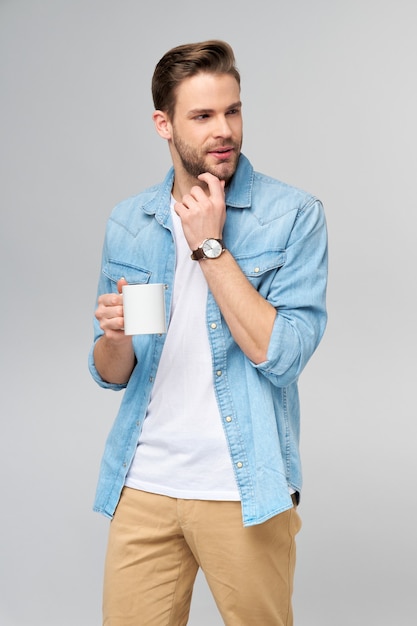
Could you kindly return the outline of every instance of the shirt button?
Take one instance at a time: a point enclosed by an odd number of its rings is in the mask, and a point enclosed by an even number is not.
[[[255,273],[259,273],[260,272],[260,268],[259,267],[255,267],[254,270]]]
[[[230,416],[228,416],[225,418],[226,422],[230,423],[232,421],[232,417]]]
[[[217,324],[216,323],[212,323],[210,326],[213,330],[217,328]]]
[[[237,468],[239,468],[239,469],[243,467],[243,463],[239,461],[239,462],[236,463]]]
[[[222,371],[221,370],[217,370],[216,373],[216,374],[219,378],[222,374]]]

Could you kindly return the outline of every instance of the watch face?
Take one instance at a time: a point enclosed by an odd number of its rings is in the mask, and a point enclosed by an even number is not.
[[[206,239],[202,245],[202,249],[204,254],[207,258],[216,258],[220,256],[222,252],[222,245],[215,239]]]

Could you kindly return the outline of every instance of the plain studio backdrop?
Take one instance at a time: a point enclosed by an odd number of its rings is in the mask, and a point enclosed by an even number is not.
[[[415,0],[280,0],[192,2],[188,0],[0,0],[1,128],[1,388],[0,474],[1,478],[0,563],[1,574],[0,623],[5,626],[99,626],[101,619],[101,584],[108,520],[91,511],[103,445],[122,395],[98,388],[87,373],[87,355],[92,338],[92,320],[105,223],[115,203],[162,179],[170,163],[168,148],[153,129],[150,80],[156,62],[172,45],[211,38],[225,38],[234,48],[242,77],[245,152],[258,170],[315,193],[325,204],[330,240],[329,325],[324,339],[300,380],[302,407],[302,447],[305,484],[300,512],[304,525],[299,537],[294,605],[296,626],[414,626],[416,622],[416,432],[415,301],[417,48]],[[219,626],[221,621],[202,574],[198,576],[192,607],[190,626]]]

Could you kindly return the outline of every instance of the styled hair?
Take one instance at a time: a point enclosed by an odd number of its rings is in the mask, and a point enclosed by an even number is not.
[[[240,88],[240,74],[235,64],[234,52],[229,44],[220,40],[209,40],[204,42],[181,45],[170,50],[160,59],[155,68],[152,80],[152,95],[155,109],[166,112],[172,121],[174,113],[177,89],[184,80],[200,73],[223,74],[228,74],[234,77]]]

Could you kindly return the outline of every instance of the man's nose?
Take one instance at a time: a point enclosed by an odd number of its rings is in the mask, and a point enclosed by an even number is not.
[[[226,117],[224,116],[220,116],[216,119],[215,132],[215,136],[222,137],[229,137],[233,134],[232,133],[229,123]]]

